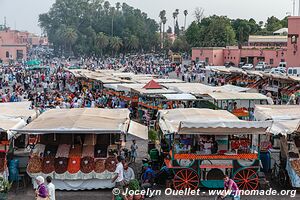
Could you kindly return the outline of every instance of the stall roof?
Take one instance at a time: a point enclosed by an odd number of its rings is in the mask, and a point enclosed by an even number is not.
[[[268,100],[270,99],[266,96],[262,94],[258,93],[238,93],[230,92],[232,93],[226,92],[212,92],[214,93],[209,93],[208,95],[215,100]]]
[[[243,92],[250,91],[252,88],[241,87],[233,85],[228,84],[226,85],[225,85],[218,87],[217,88],[223,91],[225,91],[225,90],[229,92]]]
[[[25,101],[21,102],[14,102],[4,103],[0,103],[0,115],[3,116],[9,117],[22,118],[26,120],[29,118],[34,119],[37,117],[37,111],[30,109],[31,103],[30,101]]]
[[[217,88],[210,86],[199,83],[167,83],[162,85],[170,89],[175,90],[181,93],[189,93],[195,95],[205,95],[212,92],[217,89]]]
[[[191,94],[188,94],[184,93],[182,94],[162,94],[162,96],[163,96],[168,100],[196,100],[197,98]]]
[[[177,92],[177,91],[166,89],[165,88],[159,89],[149,89],[139,88],[135,88],[137,89],[132,89],[135,91],[143,95],[147,95],[160,94],[176,94]]]
[[[106,133],[126,133],[130,122],[128,109],[110,109],[88,108],[79,108],[77,109],[55,109],[49,110],[40,115],[37,119],[32,122],[22,129],[16,131],[23,133],[41,134],[46,133],[93,133],[97,134]]]
[[[254,115],[256,119],[257,120],[261,121],[270,120],[278,121],[283,120],[291,120],[300,119],[300,106],[298,105],[256,105],[255,108]]]
[[[296,119],[298,120],[289,120],[277,121],[273,122],[272,126],[268,129],[268,132],[274,135],[283,134],[281,135],[286,135],[291,134],[295,132],[298,132],[298,130],[300,119]]]
[[[24,119],[18,118],[13,118],[0,116],[0,132],[7,132],[8,140],[9,140],[17,133],[13,131],[10,131],[10,129],[18,129],[22,128],[26,125],[26,121]]]
[[[212,134],[217,135],[240,134],[264,134],[266,130],[271,124],[270,122],[254,122],[244,121],[239,119],[234,115],[224,110],[199,109],[195,108],[189,108],[187,109],[183,109],[163,110],[159,111],[159,123],[160,127],[164,134],[174,133],[183,134]]]

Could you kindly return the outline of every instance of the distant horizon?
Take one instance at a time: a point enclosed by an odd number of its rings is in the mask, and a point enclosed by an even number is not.
[[[123,2],[146,13],[151,18],[159,22],[159,13],[162,9],[166,10],[167,22],[166,27],[170,26],[173,30],[173,19],[172,14],[177,7],[180,13],[179,16],[179,27],[183,26],[184,18],[183,11],[188,9],[187,22],[187,28],[194,19],[193,13],[196,7],[200,7],[204,9],[204,16],[207,17],[213,15],[221,15],[226,16],[232,19],[240,18],[243,19],[247,19],[254,18],[257,22],[262,21],[266,22],[267,18],[273,16],[282,19],[288,15],[292,15],[293,9],[292,1],[278,0],[254,0],[250,1],[232,0],[189,0],[188,2],[177,0],[173,0],[171,5],[170,1],[164,0],[146,0],[142,1],[138,0],[112,0],[108,1],[113,5],[117,2],[123,3]],[[6,17],[6,23],[8,27],[21,31],[27,31],[41,36],[42,31],[38,24],[38,18],[39,14],[48,12],[55,0],[45,0],[41,1],[31,0],[22,0],[21,2],[18,0],[0,0],[0,24],[4,25],[4,17]],[[295,8],[295,13],[297,16],[299,6],[297,1]]]

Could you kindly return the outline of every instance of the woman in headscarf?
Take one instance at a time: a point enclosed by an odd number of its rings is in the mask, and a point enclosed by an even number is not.
[[[47,187],[44,182],[44,178],[42,176],[38,176],[37,178],[36,176],[36,182],[38,186],[37,190],[36,191],[36,200],[46,200],[50,199],[48,197],[48,191]]]

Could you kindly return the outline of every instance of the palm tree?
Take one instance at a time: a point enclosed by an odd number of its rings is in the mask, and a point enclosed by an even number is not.
[[[163,26],[163,43],[165,40],[165,25],[167,21],[167,19],[165,16],[162,20]]]
[[[109,41],[109,44],[111,48],[114,53],[117,53],[119,50],[123,45],[121,38],[117,37],[111,37]]]
[[[163,19],[167,17],[164,16],[166,16],[166,12],[167,11],[164,10],[160,11],[159,16],[161,21],[160,22],[160,37],[161,49],[163,45],[163,35],[162,31],[163,23]]]
[[[176,19],[178,22],[179,9],[177,9],[175,10],[176,14]]]
[[[173,12],[173,16],[174,22],[173,20],[174,28],[174,35],[175,33],[175,21],[177,16],[175,15],[177,15],[176,12]]]
[[[117,11],[119,11],[121,7],[121,5],[119,1],[118,3],[117,1],[116,6]]]
[[[100,54],[102,58],[103,50],[104,49],[109,45],[109,37],[107,36],[102,32],[101,32],[97,34],[96,37],[95,41],[96,47],[100,49]]]
[[[128,37],[124,40],[124,46],[129,50],[134,50],[138,49],[139,45],[139,39],[134,35],[132,35]]]
[[[112,15],[111,30],[111,35],[113,38],[114,32],[114,19],[115,11],[115,7],[111,7],[110,10],[111,15]]]
[[[103,6],[105,10],[105,11],[107,15],[110,7],[110,5],[109,1],[105,1]]]
[[[71,55],[72,51],[72,44],[73,46],[78,38],[78,35],[75,29],[71,27],[67,27],[64,31],[63,36],[65,37],[63,37],[66,43],[70,45],[68,45],[69,47],[69,52]]]
[[[184,24],[184,31],[186,28],[186,18],[188,14],[188,11],[186,10],[184,10],[184,17],[185,15]]]

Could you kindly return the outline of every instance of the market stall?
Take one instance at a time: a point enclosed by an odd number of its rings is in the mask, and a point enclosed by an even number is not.
[[[223,178],[225,174],[229,175],[238,185],[241,190],[253,190],[258,188],[259,179],[257,173],[260,169],[259,154],[260,135],[265,133],[265,131],[270,124],[269,122],[252,122],[240,120],[234,115],[224,110],[199,109],[191,108],[187,109],[161,110],[158,114],[159,118],[158,120],[160,129],[163,135],[162,144],[168,144],[169,148],[165,161],[166,166],[174,171],[174,177],[173,181],[175,189],[181,189],[188,188],[195,189],[199,187],[216,188],[223,188]]]
[[[273,103],[272,99],[262,94],[258,93],[229,92],[214,92],[208,94],[209,98],[208,99],[214,103],[218,108],[227,110],[231,112],[237,116],[237,117],[241,117],[247,119],[252,118],[250,114],[252,113],[253,115],[254,106],[258,104],[258,105],[262,104],[263,105],[272,105]]]
[[[120,149],[124,144],[125,139],[124,137],[127,133],[147,140],[147,129],[143,126],[130,121],[129,114],[131,113],[126,109],[117,109],[79,108],[77,109],[59,109],[49,110],[39,116],[40,117],[22,129],[14,130],[20,133],[28,134],[31,138],[35,138],[27,168],[27,173],[33,179],[41,174],[44,177],[51,176],[57,189],[62,190],[82,190],[89,189],[110,188],[114,186],[111,182],[116,166],[116,154],[120,154]]]
[[[8,164],[7,157],[8,152],[14,155],[16,148],[14,143],[16,136],[16,132],[10,130],[15,129],[23,128],[27,123],[36,118],[38,113],[34,110],[29,109],[31,102],[24,101],[26,102],[3,103],[0,104],[0,176],[7,177],[8,173],[7,162]]]
[[[278,147],[280,151],[280,156],[273,156],[271,148],[271,158],[273,162],[271,162],[271,168],[276,167],[274,162],[284,166],[286,170],[287,174],[289,178],[283,177],[286,174],[275,174],[280,180],[285,181],[284,185],[291,183],[292,187],[300,188],[300,138],[299,136],[300,130],[299,126],[300,122],[300,107],[298,106],[279,105],[267,106],[258,105],[255,109],[255,113],[254,114],[256,119],[262,121],[273,121],[272,126],[266,131],[272,135],[273,146],[274,148]]]

